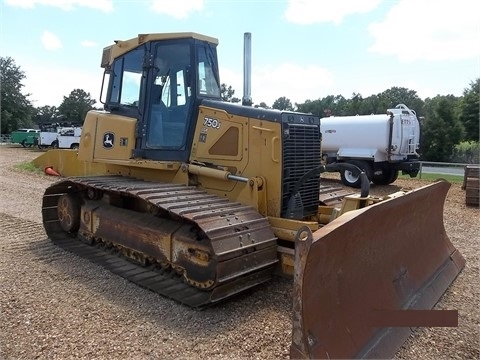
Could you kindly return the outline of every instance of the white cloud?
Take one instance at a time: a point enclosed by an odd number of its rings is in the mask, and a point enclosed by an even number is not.
[[[287,9],[285,12],[285,16],[288,21],[294,23],[307,25],[317,23],[325,23],[332,22],[339,26],[345,17],[357,13],[366,13],[371,11],[377,7],[380,4],[381,0],[289,0]]]
[[[31,63],[22,65],[22,69],[25,73],[26,77],[24,81],[24,93],[32,94],[29,97],[35,107],[38,107],[46,105],[58,107],[62,102],[64,96],[68,96],[75,89],[81,89],[90,94],[92,98],[98,101],[101,85],[103,69],[98,70],[98,73],[92,72],[84,72],[75,68],[57,67],[53,67],[48,64],[34,64]],[[46,87],[45,84],[50,84],[55,83],[55,86]]]
[[[168,0],[153,0],[150,7],[153,11],[159,13],[168,15],[178,19],[186,19],[191,12],[203,10],[204,6],[204,0],[174,0],[176,1]]]
[[[96,47],[98,44],[96,42],[88,40],[83,40],[85,41],[81,41],[81,46],[86,47]]]
[[[423,0],[401,0],[393,6],[383,21],[374,23],[369,26],[369,32],[374,38],[374,43],[369,50],[376,53],[397,56],[401,62],[411,62],[417,60],[427,60],[431,61],[446,60],[454,60],[474,58],[480,56],[480,27],[479,22],[480,2],[472,0],[439,0],[435,1]]]
[[[45,49],[50,50],[56,50],[61,48],[62,46],[61,40],[54,34],[48,31],[44,31],[41,37],[41,42]]]
[[[329,94],[334,81],[333,74],[326,69],[316,66],[307,66],[307,67],[289,63],[284,63],[276,67],[270,66],[269,65],[252,70],[252,82],[251,91],[254,104],[265,102],[268,106],[272,106],[273,102],[279,98],[284,96],[289,99],[294,106],[297,103],[302,103],[307,99],[312,99],[312,94]],[[226,84],[235,90],[235,97],[243,98],[243,75],[221,67],[221,82]]]
[[[67,11],[75,9],[77,7],[86,7],[99,10],[106,12],[111,12],[113,9],[113,0],[4,0],[5,4],[18,7],[25,8],[33,8],[38,5],[41,6],[47,6],[56,7]]]

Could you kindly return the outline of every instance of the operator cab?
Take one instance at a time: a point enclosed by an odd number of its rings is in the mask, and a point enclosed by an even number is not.
[[[106,89],[102,89],[102,94],[106,95],[103,101],[105,110],[112,113],[137,119],[134,157],[158,160],[166,160],[187,161],[189,157],[195,125],[195,121],[198,115],[198,107],[203,99],[213,99],[220,100],[220,85],[216,47],[218,43],[216,39],[193,33],[180,33],[178,34],[163,34],[141,35],[134,39],[123,42],[118,42],[104,50],[102,65],[105,69],[104,82]],[[120,54],[122,47],[131,49]],[[109,56],[112,60],[107,62]]]

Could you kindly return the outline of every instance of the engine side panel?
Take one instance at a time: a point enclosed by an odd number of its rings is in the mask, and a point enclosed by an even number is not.
[[[279,216],[281,203],[282,155],[281,132],[281,122],[269,121],[246,117],[253,114],[255,109],[249,109],[250,112],[241,112],[244,108],[238,106],[238,112],[233,112],[234,105],[219,108],[220,102],[212,102],[211,106],[201,106],[199,112],[190,161],[194,163],[213,164],[217,169],[226,170],[232,174],[246,178],[257,177],[262,177],[266,183],[264,185],[267,189],[267,206],[266,215]],[[236,181],[227,181],[199,175],[196,179],[200,187],[208,191],[228,198],[233,201],[237,201],[255,206],[257,200],[253,197],[249,184]],[[257,115],[263,113],[257,111]]]
[[[82,133],[78,155],[79,161],[99,162],[117,160],[129,160],[132,156],[133,151],[135,147],[135,127],[137,120],[133,118],[96,111],[89,111],[87,115],[82,129]]]

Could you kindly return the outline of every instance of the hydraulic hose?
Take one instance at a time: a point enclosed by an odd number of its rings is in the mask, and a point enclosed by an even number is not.
[[[356,166],[348,163],[334,163],[336,164],[320,165],[307,172],[296,182],[288,203],[286,218],[299,219],[303,216],[303,207],[299,190],[304,183],[310,178],[318,176],[322,173],[327,172],[335,172],[347,170],[360,175],[361,183],[361,197],[369,197],[370,181],[364,172]]]
[[[370,185],[370,181],[363,170],[358,167],[352,164],[348,163],[335,163],[326,165],[324,171],[329,172],[350,171],[355,174],[359,174],[361,182],[361,197],[368,197],[369,193]]]

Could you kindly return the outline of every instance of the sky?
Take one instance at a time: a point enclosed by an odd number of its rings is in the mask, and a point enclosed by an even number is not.
[[[144,33],[195,32],[217,38],[220,75],[221,82],[233,87],[237,98],[243,97],[243,41],[245,32],[252,33],[252,74],[251,93],[254,105],[264,101],[270,107],[276,99],[285,96],[294,104],[340,94],[349,99],[355,93],[365,97],[382,92],[394,86],[415,90],[420,98],[452,94],[459,97],[480,74],[480,1],[474,0],[163,0],[0,0],[0,57],[11,57],[25,74],[24,91],[35,107],[57,106],[75,89],[84,89],[98,102],[103,74],[100,63],[103,48],[118,40],[127,40]]]

